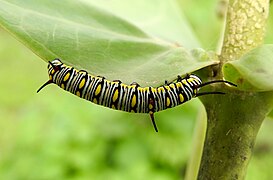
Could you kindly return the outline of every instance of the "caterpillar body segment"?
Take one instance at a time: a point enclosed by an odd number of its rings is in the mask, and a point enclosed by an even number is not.
[[[110,81],[100,76],[94,76],[89,74],[83,70],[76,70],[75,68],[65,65],[58,59],[54,59],[51,63],[49,60],[48,68],[49,80],[37,90],[39,91],[47,85],[51,83],[57,84],[61,88],[74,94],[81,98],[85,99],[94,103],[117,110],[125,111],[135,113],[149,113],[156,132],[158,132],[154,118],[154,113],[160,111],[177,106],[184,103],[197,96],[208,94],[224,94],[221,92],[212,92],[198,93],[200,87],[209,84],[220,82],[224,82],[234,86],[237,86],[227,81],[221,80],[213,81],[202,84],[201,79],[197,76],[191,74],[182,79],[179,75],[176,82],[168,83],[165,80],[165,85],[157,87],[142,87],[135,82],[129,85],[124,84],[119,80]]]

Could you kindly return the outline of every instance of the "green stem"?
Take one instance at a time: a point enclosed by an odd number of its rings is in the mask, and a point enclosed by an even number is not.
[[[269,0],[230,0],[227,13],[225,34],[224,39],[221,56],[222,56],[222,61],[224,62],[232,60],[236,60],[240,58],[244,54],[263,43],[264,34],[265,34],[266,21],[268,16],[269,10]]]
[[[230,93],[220,97],[216,95],[212,96],[209,98],[203,98],[202,100],[207,110],[208,120],[207,130],[202,159],[199,171],[198,179],[244,179],[246,171],[251,155],[258,131],[266,115],[270,110],[269,102],[268,93],[243,93],[230,90]]]
[[[270,110],[269,101],[272,94],[268,93],[243,92],[235,90],[235,88],[230,88],[224,85],[219,85],[209,91],[225,91],[227,95],[214,95],[201,98],[207,112],[208,119],[206,137],[204,145],[202,158],[198,175],[198,179],[244,179],[247,168],[251,155],[257,134],[262,123],[265,117]],[[239,59],[243,55],[254,48],[262,44],[265,32],[265,27],[269,9],[269,0],[230,0],[228,7],[225,32],[221,55],[220,56],[221,64],[218,70],[218,78],[222,77],[221,67],[226,62]]]

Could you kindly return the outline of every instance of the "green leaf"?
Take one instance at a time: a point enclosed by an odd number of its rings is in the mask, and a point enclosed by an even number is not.
[[[273,75],[273,47],[272,43],[267,45],[263,45],[251,51],[238,60],[229,62],[224,65],[223,68],[224,77],[228,80],[237,84],[239,89],[249,91],[273,91],[273,83],[272,79]]]
[[[217,63],[215,59],[200,60],[194,56],[184,48],[161,40],[150,37],[147,33],[126,21],[114,15],[93,6],[88,3],[68,0],[56,1],[51,0],[47,1],[25,0],[27,1],[15,0],[0,0],[0,24],[39,56],[46,61],[59,57],[65,63],[79,69],[83,69],[94,75],[98,75],[103,76],[110,80],[119,79],[125,83],[138,82],[141,86],[156,85],[163,84],[164,80],[172,80],[178,75],[192,72],[204,67]]]
[[[178,43],[189,49],[200,47],[200,44],[195,35],[187,20],[184,15],[182,10],[177,0],[132,0],[128,1],[120,0],[99,0],[101,1],[93,0],[81,0],[88,2],[108,11],[120,17],[122,17],[144,30],[153,36],[161,38],[170,41],[174,43]]]

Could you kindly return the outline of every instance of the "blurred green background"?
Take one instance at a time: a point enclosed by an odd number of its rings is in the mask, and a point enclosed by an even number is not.
[[[181,106],[155,114],[159,133],[155,133],[148,115],[134,114],[117,111],[98,106],[68,93],[53,85],[49,86],[36,95],[36,91],[48,78],[46,68],[47,64],[1,28],[0,31],[0,164],[0,179],[141,179],[183,179],[188,158],[191,151],[192,139],[196,118],[201,104],[197,98]],[[222,20],[217,14],[217,0],[203,1],[198,0],[192,1],[187,0],[180,3],[194,31],[205,49],[216,49],[219,37],[214,34],[220,35]],[[273,141],[272,137],[273,121],[266,119],[259,134],[247,175],[247,180],[258,179],[273,179]],[[266,39],[267,43],[273,43],[273,19],[271,13]],[[212,22],[208,23],[202,19],[211,19]]]

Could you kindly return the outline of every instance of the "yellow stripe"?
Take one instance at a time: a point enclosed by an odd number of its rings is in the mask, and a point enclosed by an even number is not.
[[[83,78],[80,83],[79,85],[79,89],[81,89],[85,84],[85,78]]]
[[[176,83],[177,88],[183,87],[182,86],[182,85],[179,81],[178,83]]]
[[[149,87],[147,87],[143,88],[144,91],[148,91],[149,89]]]
[[[136,95],[134,94],[132,98],[131,105],[132,108],[135,107],[136,103]]]
[[[153,109],[153,105],[151,104],[149,104],[149,109]]]
[[[168,86],[163,86],[168,90],[170,90],[170,87]]]
[[[158,92],[164,92],[166,90],[162,87],[159,87],[158,90]]]
[[[96,89],[95,93],[96,97],[101,91],[101,84],[99,84]]]
[[[194,81],[196,79],[190,78],[188,80],[189,83]]]
[[[175,85],[173,84],[168,85],[172,88],[175,88]]]
[[[127,85],[123,84],[120,84],[122,88],[126,88]]]
[[[167,107],[170,106],[170,99],[171,98],[167,97],[166,102]]]
[[[119,95],[119,93],[118,89],[116,89],[113,96],[112,100],[114,103],[117,99]]]
[[[77,91],[76,94],[79,98],[81,95],[80,91]]]
[[[70,73],[67,73],[64,78],[63,81],[67,81],[69,78],[70,77]]]
[[[181,103],[184,102],[184,98],[182,94],[179,94],[180,101]]]

